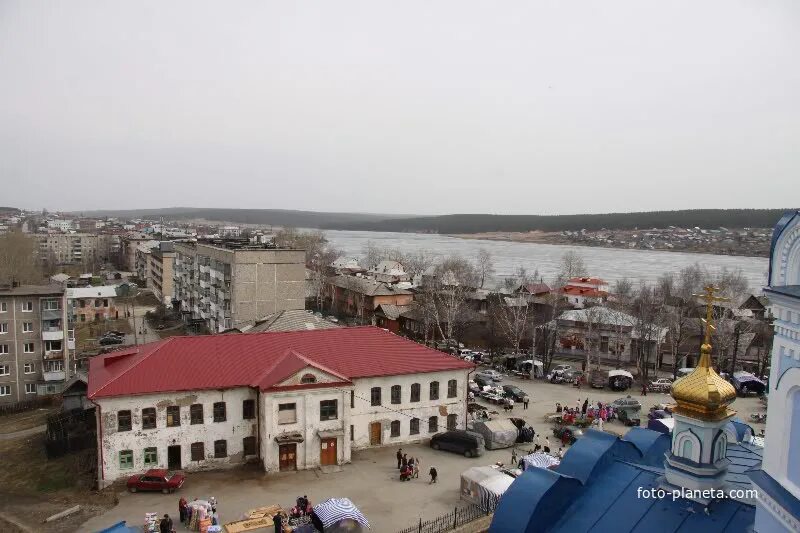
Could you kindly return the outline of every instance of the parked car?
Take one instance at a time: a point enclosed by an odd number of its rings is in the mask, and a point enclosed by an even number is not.
[[[476,375],[473,380],[478,386],[481,390],[487,386],[494,386],[494,381],[486,376]]]
[[[622,410],[631,410],[638,411],[642,409],[642,404],[636,399],[628,396],[613,401],[610,405],[617,411]]]
[[[110,335],[108,334],[120,337],[124,337],[125,335],[125,333],[121,331],[117,330],[110,330],[105,334]]]
[[[476,374],[476,378],[479,377],[488,379],[494,381],[503,381],[503,376],[497,370],[490,369],[480,371]]]
[[[607,373],[599,369],[593,369],[589,374],[589,381],[592,388],[596,388],[601,389],[605,388],[607,381]]]
[[[471,392],[475,394],[479,393],[481,391],[481,387],[473,380],[469,380],[468,384],[468,388],[469,392]]]
[[[558,426],[553,428],[553,435],[561,442],[567,444],[574,444],[576,440],[583,437],[584,433],[582,429],[575,426]]]
[[[451,430],[444,432],[435,434],[430,441],[430,445],[432,449],[449,451],[462,454],[466,457],[476,457],[482,455],[485,450],[485,442],[483,436],[474,432],[462,430]]]
[[[562,365],[557,365],[551,369],[551,373],[555,374],[558,373],[562,373],[573,369],[572,365],[566,364],[560,364]]]
[[[672,380],[668,378],[660,378],[651,382],[648,387],[648,390],[652,392],[670,392],[672,384]]]
[[[124,339],[119,337],[113,336],[104,336],[99,339],[99,344],[104,346],[106,345],[123,344]]]
[[[617,416],[620,422],[627,426],[639,426],[641,422],[639,415],[639,411],[632,409],[622,409],[618,411]]]
[[[503,389],[506,396],[511,398],[516,402],[520,402],[529,395],[519,388],[513,385],[503,385]]]
[[[582,379],[585,374],[582,370],[574,369],[570,369],[565,371],[564,371],[562,375],[565,381],[569,383],[575,383],[578,379]]]
[[[142,474],[134,475],[129,478],[127,482],[127,487],[130,492],[145,491],[160,491],[165,494],[170,493],[182,487],[185,481],[185,476],[182,474],[171,472],[165,469],[151,469]]]

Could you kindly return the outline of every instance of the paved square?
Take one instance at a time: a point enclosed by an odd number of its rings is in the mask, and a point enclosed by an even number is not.
[[[315,470],[265,475],[256,467],[238,468],[231,470],[188,474],[187,483],[179,493],[168,495],[157,493],[121,493],[118,506],[86,522],[79,531],[96,531],[121,520],[127,520],[130,525],[142,524],[146,511],[177,516],[177,501],[182,496],[188,499],[216,497],[219,502],[218,509],[222,523],[238,519],[248,510],[263,505],[278,504],[286,508],[291,507],[298,496],[307,495],[314,504],[330,497],[349,497],[369,519],[373,531],[390,533],[415,524],[420,518],[429,519],[450,512],[457,506],[466,505],[459,498],[460,474],[469,467],[499,462],[510,463],[511,449],[488,451],[482,457],[470,459],[448,452],[435,452],[425,444],[402,446],[405,453],[421,458],[421,478],[400,483],[395,459],[396,445],[353,452],[353,463],[343,466],[341,472],[325,473]],[[504,383],[513,383],[532,395],[529,410],[523,410],[520,403],[509,415],[526,419],[541,435],[552,435],[551,425],[545,422],[545,415],[554,411],[556,401],[573,407],[579,398],[608,402],[625,395],[611,391],[552,384],[540,381],[525,381],[506,377]],[[749,421],[749,413],[764,411],[758,398],[737,399],[733,406],[743,420]],[[643,403],[643,420],[650,406],[671,401],[669,394],[650,394],[644,397],[629,391]],[[617,422],[606,424],[606,430],[623,435],[629,429]],[[430,486],[427,472],[431,465],[435,465],[439,473],[438,483]],[[517,454],[521,456],[530,445],[522,445]],[[758,432],[764,425],[751,424]],[[499,417],[506,417],[501,408]],[[178,524],[178,532],[184,529]]]

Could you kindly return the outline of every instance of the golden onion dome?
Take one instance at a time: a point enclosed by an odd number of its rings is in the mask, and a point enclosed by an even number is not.
[[[736,399],[736,392],[733,386],[716,372],[711,366],[711,345],[706,341],[701,347],[701,356],[697,366],[692,373],[674,382],[671,393],[677,404],[673,411],[678,414],[704,420],[720,420],[736,413],[727,407]]]

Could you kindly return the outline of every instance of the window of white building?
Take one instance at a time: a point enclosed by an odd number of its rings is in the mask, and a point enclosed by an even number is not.
[[[22,311],[25,312],[32,312],[33,310],[33,302],[31,301],[24,301],[26,302],[22,302]]]
[[[25,394],[36,394],[36,384],[32,383],[26,383],[25,386]]]
[[[278,424],[291,424],[297,422],[296,411],[296,403],[284,403],[278,405]]]
[[[23,322],[23,326],[22,331],[25,332],[33,332],[33,323],[31,322]]]
[[[132,450],[121,450],[119,453],[119,459],[120,469],[129,469],[133,468],[133,454]]]
[[[35,373],[35,363],[30,362],[24,364],[24,373],[27,374],[31,374]]]

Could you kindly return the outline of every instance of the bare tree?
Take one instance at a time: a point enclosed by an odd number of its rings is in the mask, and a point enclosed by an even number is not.
[[[642,283],[639,288],[632,302],[631,309],[634,320],[633,334],[638,338],[636,358],[638,371],[646,383],[648,379],[650,366],[653,359],[653,351],[657,352],[661,338],[664,307],[655,288]]]
[[[516,354],[520,351],[520,346],[530,326],[530,307],[527,295],[520,291],[513,296],[504,296],[495,299],[494,311],[501,331]],[[517,287],[526,285],[529,281],[525,267],[519,267],[515,275],[505,280],[507,286]]]
[[[18,230],[14,230],[0,236],[0,283],[40,283],[43,276],[35,240]]]
[[[494,265],[492,256],[486,249],[482,248],[478,251],[476,266],[480,284],[478,286],[483,289],[487,278],[492,276],[494,272]]]
[[[477,281],[477,276],[474,266],[467,260],[459,256],[452,256],[442,260],[435,265],[431,283],[423,288],[420,300],[426,313],[430,316],[431,322],[435,325],[443,339],[453,339],[455,334],[464,323],[467,317],[467,297],[473,291]]]
[[[567,251],[562,257],[561,262],[560,273],[567,279],[574,277],[584,276],[588,275],[588,269],[585,261],[582,255],[574,251]]]
[[[416,252],[410,253],[405,256],[402,263],[407,273],[411,275],[412,280],[419,278],[434,264],[434,256],[429,251],[421,250]]]

